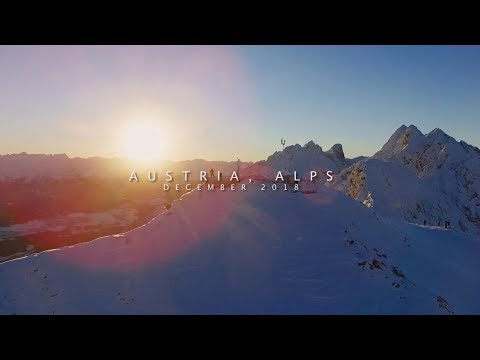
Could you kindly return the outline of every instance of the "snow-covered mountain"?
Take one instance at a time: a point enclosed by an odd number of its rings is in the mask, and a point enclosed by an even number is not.
[[[423,224],[425,220],[428,225],[443,226],[447,220],[452,226],[469,233],[480,234],[480,150],[462,141],[458,142],[438,128],[425,135],[414,126],[409,127],[403,126],[397,129],[380,151],[370,158],[366,158],[343,170],[330,185],[368,206],[373,206],[378,212],[391,216],[402,218],[410,222]]]
[[[173,203],[171,208],[141,227],[120,235],[101,238],[91,242],[34,255],[0,264],[0,282],[2,289],[0,300],[0,313],[80,314],[171,313],[191,314],[248,313],[292,314],[297,313],[373,314],[436,313],[480,313],[480,263],[478,259],[480,244],[459,231],[425,227],[377,216],[373,209],[368,208],[337,191],[318,184],[318,193],[307,194],[279,191],[259,191],[256,184],[250,184],[248,191],[192,191]]]
[[[300,178],[308,178],[309,172],[313,170],[319,174],[324,174],[328,171],[332,171],[336,173],[352,163],[351,159],[346,159],[341,144],[335,144],[328,151],[324,152],[320,146],[311,141],[302,146],[298,144],[288,146],[282,151],[277,151],[268,157],[266,161],[261,161],[247,167],[242,172],[242,177],[259,177],[268,180],[274,180],[279,170],[286,174],[292,174],[295,170]]]

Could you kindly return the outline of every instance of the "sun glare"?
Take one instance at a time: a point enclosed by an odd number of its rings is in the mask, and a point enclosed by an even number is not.
[[[166,142],[164,131],[161,126],[153,122],[136,122],[125,127],[122,142],[124,155],[136,161],[147,162],[165,157]]]

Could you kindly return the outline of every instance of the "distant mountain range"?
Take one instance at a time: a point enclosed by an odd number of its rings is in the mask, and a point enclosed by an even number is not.
[[[342,145],[336,144],[326,151],[312,141],[302,146],[298,144],[288,146],[282,151],[275,152],[265,160],[254,163],[241,163],[240,177],[272,181],[279,170],[288,173],[297,172],[305,179],[308,171],[315,170],[320,174],[332,170],[335,174],[333,182],[324,184],[338,190],[382,214],[401,218],[414,223],[441,226],[447,221],[454,227],[468,233],[480,234],[480,149],[464,142],[459,142],[438,128],[425,135],[414,126],[403,126],[397,129],[381,149],[371,157],[345,158]],[[64,154],[48,155],[22,153],[0,156],[0,180],[7,181],[21,178],[29,180],[46,177],[65,178],[91,176],[128,178],[131,171],[166,170],[189,170],[195,173],[212,168],[227,173],[237,169],[237,162],[209,161],[200,159],[176,162],[168,161],[160,162],[153,167],[135,165],[123,159],[110,159],[98,157],[86,158],[70,158]]]
[[[128,159],[118,158],[88,157],[90,158],[71,158],[64,154],[33,154],[22,153],[16,154],[0,155],[0,181],[6,181],[19,179],[23,179],[27,181],[45,178],[54,178],[58,179],[67,178],[90,177],[98,177],[102,178],[121,177],[128,179],[133,170],[146,174],[147,171],[188,170],[197,173],[202,170],[208,171],[212,166],[216,171],[229,172],[237,169],[237,162],[217,161],[209,161],[201,159],[178,161],[160,161],[149,164],[136,163]],[[243,163],[244,167],[252,163]]]

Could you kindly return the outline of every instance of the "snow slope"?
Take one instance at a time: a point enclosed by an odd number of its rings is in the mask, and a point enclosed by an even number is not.
[[[260,191],[257,184],[249,184],[248,191],[192,191],[173,203],[172,208],[141,227],[121,235],[101,238],[91,242],[10,261],[0,265],[0,313],[35,314],[168,314],[271,313],[278,314],[323,313],[333,314],[480,313],[479,253],[480,244],[456,230],[448,230],[419,226],[379,216],[371,209],[337,191],[319,185],[317,193],[308,194],[279,191]]]

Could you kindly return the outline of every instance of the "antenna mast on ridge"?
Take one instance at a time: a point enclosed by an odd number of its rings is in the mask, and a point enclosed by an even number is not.
[[[286,142],[284,138],[281,139],[282,151],[282,170],[284,170],[285,164],[285,163],[284,156],[285,158],[284,150]]]

